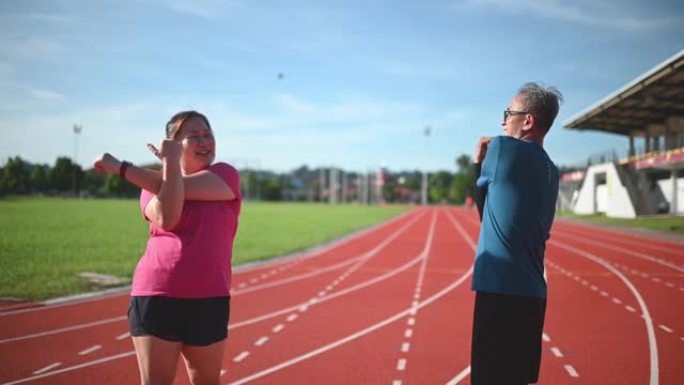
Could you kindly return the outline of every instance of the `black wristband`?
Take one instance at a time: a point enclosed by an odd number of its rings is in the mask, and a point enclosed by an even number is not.
[[[126,180],[126,173],[127,169],[131,164],[130,162],[124,161],[121,164],[119,171],[119,175],[121,179]]]

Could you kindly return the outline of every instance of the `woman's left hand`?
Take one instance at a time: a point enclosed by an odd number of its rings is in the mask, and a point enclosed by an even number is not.
[[[114,174],[118,173],[121,166],[121,162],[115,157],[108,153],[103,153],[96,158],[93,162],[94,168],[100,171]]]

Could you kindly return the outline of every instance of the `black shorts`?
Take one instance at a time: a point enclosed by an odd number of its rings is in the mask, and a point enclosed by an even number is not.
[[[221,297],[190,299],[165,297],[161,296],[132,296],[129,307],[128,316],[131,336],[142,336],[149,335],[170,341],[176,341],[195,346],[206,346],[227,338],[227,328],[230,312],[230,297],[226,296]]]
[[[471,385],[514,385],[529,384],[537,382],[541,363],[542,337],[546,303],[546,298],[517,296],[482,292],[477,292],[475,301],[471,357]]]

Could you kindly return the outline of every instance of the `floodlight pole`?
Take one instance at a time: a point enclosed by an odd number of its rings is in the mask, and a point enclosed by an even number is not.
[[[424,128],[423,132],[425,137],[423,149],[423,171],[422,175],[421,198],[421,205],[427,205],[427,186],[428,182],[427,167],[427,156],[428,148],[427,150],[428,138],[430,135],[432,127],[428,125]]]
[[[78,124],[74,124],[73,129],[75,141],[74,142],[74,155],[72,173],[72,189],[75,197],[76,195],[76,168],[78,161],[78,137],[82,130],[82,125]]]

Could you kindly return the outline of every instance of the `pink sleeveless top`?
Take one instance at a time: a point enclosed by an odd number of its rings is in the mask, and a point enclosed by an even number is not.
[[[185,201],[181,218],[177,226],[170,231],[166,231],[149,221],[150,237],[145,251],[136,268],[133,279],[131,296],[166,296],[180,298],[203,298],[229,295],[232,271],[231,264],[233,243],[237,229],[241,205],[240,177],[236,169],[225,163],[217,163],[209,167],[209,170],[219,176],[231,189],[236,195],[236,199],[231,201]],[[148,191],[141,190],[140,204],[143,215],[147,205],[155,195]]]

